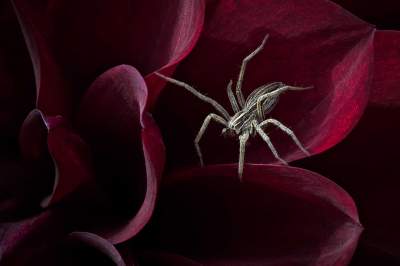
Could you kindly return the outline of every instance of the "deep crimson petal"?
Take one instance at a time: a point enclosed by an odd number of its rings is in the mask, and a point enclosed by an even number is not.
[[[366,110],[359,124],[344,141],[326,153],[296,163],[296,165],[319,172],[333,179],[350,193],[356,201],[365,230],[361,240],[364,247],[373,251],[383,258],[399,260],[400,256],[400,248],[398,241],[400,234],[398,227],[400,223],[400,214],[393,204],[400,201],[398,190],[400,184],[398,164],[399,160],[398,152],[400,145],[400,125],[399,121],[400,113],[400,108],[388,108],[384,106],[370,106]]]
[[[100,234],[114,243],[121,242],[137,234],[148,221],[153,211],[158,185],[158,180],[161,175],[164,163],[164,148],[160,133],[156,125],[149,114],[145,110],[147,99],[147,87],[142,77],[134,67],[122,65],[110,69],[95,80],[84,96],[79,109],[77,119],[80,130],[91,146],[94,156],[94,162],[98,181],[108,193],[111,199],[115,213],[113,218],[118,217],[120,222],[114,226],[108,225]]]
[[[131,1],[125,0],[111,1],[68,1],[60,0],[48,2],[36,1],[15,0],[14,3],[19,14],[35,68],[38,93],[38,107],[47,114],[69,114],[75,100],[95,77],[110,67],[121,64],[130,64],[138,68],[142,74],[146,75],[158,69],[169,66],[173,66],[189,53],[196,41],[203,23],[204,9],[204,4],[202,0],[194,0],[184,1],[180,0],[164,1],[160,0],[146,1]],[[154,86],[154,98],[160,87]]]
[[[370,103],[375,104],[389,106],[400,106],[400,91],[399,87],[400,81],[400,31],[377,31],[376,34],[374,43],[375,47],[375,62],[374,77],[371,90]]]
[[[346,265],[349,261],[357,243],[362,228],[358,221],[356,208],[350,196],[341,188],[327,179],[312,172],[298,168],[267,165],[255,165],[247,164],[243,182],[239,182],[235,165],[216,165],[203,168],[190,169],[170,175],[160,195],[159,207],[156,211],[154,223],[149,226],[142,236],[149,241],[149,248],[179,254],[207,265]]]
[[[188,83],[228,108],[229,104],[226,89],[229,80],[237,77],[242,59],[258,46],[265,35],[270,34],[265,48],[248,65],[244,81],[244,91],[247,96],[252,89],[269,82],[280,81],[293,85],[308,86],[313,85],[314,89],[298,92],[288,92],[283,96],[271,115],[292,129],[303,144],[313,154],[319,153],[331,147],[343,139],[357,122],[362,113],[367,101],[373,60],[373,44],[374,28],[329,1],[309,1],[303,2],[293,1],[239,1],[226,0],[212,2],[206,12],[205,29],[196,47],[191,54],[178,68],[175,78]],[[181,88],[170,84],[165,88],[156,112],[156,117],[160,124],[166,144],[169,148],[171,161],[178,164],[193,163],[196,159],[193,141],[206,115],[216,110]],[[224,140],[220,138],[220,130],[211,129],[202,140],[201,145],[206,162],[231,162],[237,160],[238,147],[234,144],[235,140]],[[305,156],[287,135],[278,130],[272,130],[271,138],[281,157],[289,161],[298,159]],[[254,140],[246,155],[248,161],[268,163],[275,162],[266,144],[259,140]]]
[[[53,117],[45,117],[40,110],[35,109],[27,116],[22,127],[20,137],[20,142],[23,155],[34,164],[44,164],[49,168],[40,167],[44,170],[43,175],[52,175],[53,188],[51,192],[41,203],[42,207],[46,207],[59,201],[66,196],[75,191],[81,186],[89,181],[92,177],[92,170],[91,168],[88,147],[76,133],[74,133],[61,116]],[[53,164],[49,162],[48,153],[51,156]]]

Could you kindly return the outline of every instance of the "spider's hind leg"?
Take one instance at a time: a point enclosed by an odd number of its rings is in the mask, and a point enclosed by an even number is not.
[[[218,115],[211,113],[205,118],[203,123],[194,141],[195,147],[200,161],[200,165],[204,167],[204,163],[203,158],[199,144],[199,143],[209,124],[211,120],[213,120],[225,126],[227,126],[227,121],[222,117]]]
[[[291,137],[295,144],[299,147],[302,152],[309,156],[310,156],[310,154],[304,147],[298,139],[292,130],[284,125],[282,123],[275,119],[267,119],[259,124],[259,128],[260,126],[262,128],[268,124],[272,124],[276,126],[284,132]]]

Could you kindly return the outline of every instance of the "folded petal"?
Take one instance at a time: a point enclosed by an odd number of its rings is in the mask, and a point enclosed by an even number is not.
[[[246,164],[243,183],[239,181],[235,165],[216,165],[198,169],[189,169],[171,175],[162,190],[154,221],[136,241],[140,246],[141,236],[148,242],[141,247],[181,255],[206,265],[347,265],[352,255],[362,228],[358,221],[357,211],[351,198],[345,191],[329,180],[312,172],[297,168],[268,165],[254,165]]]
[[[400,183],[398,166],[399,162],[398,152],[400,145],[400,125],[399,121],[400,113],[400,108],[388,108],[384,106],[369,106],[360,122],[350,135],[344,141],[328,152],[296,163],[296,165],[317,171],[331,178],[351,193],[356,202],[360,212],[360,218],[365,228],[362,240],[362,244],[370,250],[378,250],[383,258],[386,253],[388,258],[400,259],[400,248],[398,241],[400,234],[398,227],[400,223],[400,215],[393,204],[400,201],[398,190]]]
[[[375,49],[375,62],[374,75],[370,98],[370,103],[385,106],[400,106],[400,31],[377,31],[375,37],[374,43]]]
[[[305,91],[289,91],[280,97],[280,101],[270,115],[292,129],[304,146],[313,154],[319,153],[331,147],[343,139],[357,122],[362,113],[367,101],[373,60],[373,43],[374,29],[366,23],[358,19],[336,5],[327,1],[308,1],[299,3],[298,1],[239,1],[225,0],[211,2],[207,9],[204,31],[192,53],[178,68],[175,78],[192,85],[199,91],[216,100],[230,110],[226,89],[229,80],[237,78],[242,60],[259,46],[265,35],[269,35],[265,48],[249,62],[244,78],[243,89],[245,96],[258,86],[275,81],[280,81],[290,85],[314,87]],[[206,115],[217,110],[207,103],[203,102],[180,87],[170,84],[165,89],[157,107],[156,118],[159,121],[172,162],[179,164],[193,163],[196,158],[192,143]],[[209,162],[228,162],[236,161],[238,148],[231,140],[222,140],[215,128],[210,130],[201,142],[205,160]],[[272,141],[283,159],[290,161],[307,156],[294,143],[288,135],[277,129],[270,132]],[[265,143],[260,140],[252,140],[246,156],[248,161],[268,163],[276,161]]]
[[[75,191],[83,184],[87,183],[92,177],[88,147],[76,133],[74,133],[61,116],[53,117],[45,117],[40,110],[35,109],[27,116],[22,127],[20,135],[20,143],[22,152],[25,158],[33,164],[37,164],[41,165],[40,169],[44,177],[48,176],[52,176],[52,192],[44,198],[41,203],[42,208],[59,201],[66,196]]]
[[[68,225],[64,223],[65,219],[53,212],[48,211],[38,216],[18,223],[8,224],[0,224],[0,231],[2,234],[0,241],[2,252],[1,264],[6,266],[19,265],[85,265],[116,265],[123,266],[125,264],[121,256],[115,247],[108,241],[92,233],[86,232],[73,232],[68,235],[67,231]]]
[[[38,107],[48,115],[60,114],[65,115],[72,111],[77,99],[95,77],[110,67],[124,63],[133,65],[139,69],[142,74],[146,75],[160,68],[174,65],[184,57],[193,47],[202,26],[204,11],[202,0],[196,0],[184,1],[180,0],[166,1],[155,0],[151,1],[131,1],[125,0],[111,1],[68,1],[60,0],[48,2],[38,1],[14,0],[31,54],[34,63],[38,94]],[[161,88],[157,87],[155,93]]]
[[[77,117],[77,126],[90,145],[94,155],[93,159],[97,181],[107,193],[111,201],[113,213],[108,215],[112,221],[101,221],[100,225],[104,223],[104,229],[99,230],[99,234],[114,243],[120,242],[130,238],[139,232],[149,219],[153,211],[157,192],[158,182],[162,172],[164,161],[164,148],[160,133],[156,125],[149,114],[145,110],[147,99],[147,87],[142,77],[134,67],[122,65],[113,68],[98,77],[87,91],[82,100]]]

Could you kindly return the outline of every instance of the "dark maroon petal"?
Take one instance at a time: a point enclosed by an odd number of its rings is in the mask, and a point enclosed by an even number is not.
[[[154,221],[137,240],[139,245],[141,240],[148,240],[142,247],[178,254],[207,265],[347,265],[352,255],[362,228],[358,221],[356,208],[350,196],[336,184],[317,174],[298,168],[267,165],[256,165],[246,164],[243,183],[238,180],[236,165],[216,165],[198,169],[190,169],[170,175],[160,195],[159,205],[155,212]]]
[[[288,1],[238,1],[225,0],[212,2],[208,7],[206,14],[205,29],[196,47],[190,55],[179,67],[175,78],[191,84],[200,91],[215,99],[225,107],[229,107],[226,86],[231,78],[237,79],[242,59],[260,44],[265,35],[270,34],[265,48],[248,65],[244,81],[244,94],[248,95],[255,87],[274,81],[281,81],[287,84],[302,86],[315,86],[307,91],[288,92],[283,96],[271,115],[292,129],[303,144],[313,154],[319,153],[331,147],[343,139],[357,122],[362,113],[368,98],[369,85],[373,60],[373,43],[374,29],[334,4],[327,1],[312,1],[300,2],[292,0]],[[216,111],[208,104],[203,102],[182,88],[169,84],[165,90],[156,112],[156,117],[160,124],[171,160],[175,164],[193,163],[196,159],[193,141],[206,115]],[[219,127],[212,126],[201,143],[206,162],[231,162],[237,160],[238,147],[234,144],[235,140],[221,140]],[[271,138],[282,158],[291,161],[305,156],[287,135],[279,130],[272,130]],[[248,149],[247,160],[251,162],[276,162],[266,144],[259,140],[251,140],[252,144]]]
[[[367,1],[361,0],[331,0],[347,9],[364,20],[375,25],[380,29],[400,29],[400,2],[396,0],[371,0]]]
[[[71,264],[73,261],[75,266],[77,262],[79,266],[80,265],[88,265],[83,263],[85,256],[89,263],[94,263],[93,258],[90,258],[87,253],[88,247],[95,250],[102,254],[107,258],[115,264],[112,265],[124,266],[125,264],[121,256],[118,251],[111,243],[95,234],[87,232],[74,232],[69,235],[68,240],[68,245],[71,250],[66,254],[65,258],[70,259]],[[72,261],[70,257],[74,257]],[[77,256],[78,253],[82,256]],[[66,263],[64,260],[64,264],[67,265]],[[72,250],[73,254],[70,254]],[[86,248],[83,247],[86,246]]]
[[[114,213],[109,215],[111,222],[109,221],[99,234],[114,243],[120,242],[130,238],[139,232],[149,219],[153,211],[158,185],[158,179],[161,175],[164,162],[164,148],[160,133],[156,125],[149,114],[144,111],[147,101],[147,87],[142,77],[135,68],[125,65],[120,65],[109,70],[96,79],[84,96],[77,117],[78,125],[83,135],[90,145],[93,152],[97,181],[109,195]]]
[[[26,159],[34,165],[39,163],[40,167],[38,171],[42,170],[43,177],[51,176],[52,184],[53,189],[41,203],[42,207],[46,207],[59,201],[66,196],[75,191],[83,184],[87,183],[92,178],[92,172],[90,166],[90,160],[87,146],[78,135],[71,130],[61,116],[55,117],[44,117],[43,113],[36,108],[27,116],[22,127],[20,137],[20,142],[22,153]]]
[[[4,224],[0,224],[0,247],[2,251],[1,265],[8,266],[19,265],[17,266],[28,265],[125,265],[124,261],[114,246],[109,242],[94,234],[87,232],[76,232],[70,233],[66,238],[67,231],[72,229],[66,222],[65,216],[53,211],[48,211],[38,216],[16,223]]]
[[[370,102],[374,104],[389,106],[400,106],[400,91],[399,87],[400,83],[400,31],[377,31],[375,37],[374,46],[375,44],[375,62],[374,79],[371,91]]]
[[[350,135],[341,143],[331,150],[323,154],[296,163],[296,165],[317,171],[332,178],[352,195],[358,206],[361,220],[365,228],[364,234],[362,239],[363,245],[380,251],[380,253],[395,257],[398,261],[400,257],[400,247],[398,243],[400,232],[398,228],[400,221],[400,214],[394,204],[400,201],[398,189],[400,185],[399,172],[399,158],[398,154],[400,145],[400,125],[399,121],[400,113],[400,108],[388,108],[384,106],[369,106],[360,122]]]
[[[71,110],[71,104],[77,104],[77,99],[95,77],[110,67],[121,64],[129,64],[138,68],[142,74],[146,75],[160,68],[176,64],[192,49],[202,27],[204,12],[204,4],[202,0],[144,1],[131,1],[127,0],[109,1],[68,1],[60,0],[48,2],[38,1],[14,0],[15,4],[35,66],[38,94],[38,107],[48,114],[68,114]],[[160,89],[155,88],[155,94]]]

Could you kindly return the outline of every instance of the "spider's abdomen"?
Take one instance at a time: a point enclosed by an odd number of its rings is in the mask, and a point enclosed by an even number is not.
[[[257,113],[257,100],[264,95],[286,85],[281,82],[274,82],[269,84],[268,84],[255,89],[247,98],[245,104],[245,109],[249,110],[249,112],[252,112]],[[272,111],[279,99],[278,95],[274,97],[269,97],[263,100],[261,106],[263,115],[264,114],[266,114]]]

